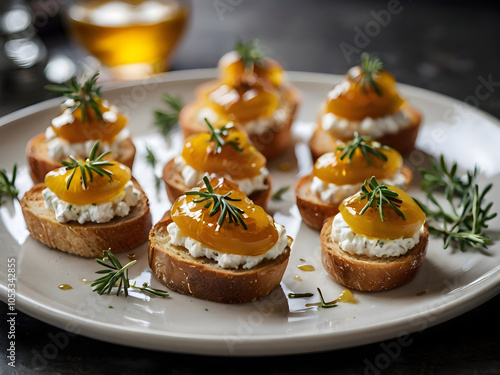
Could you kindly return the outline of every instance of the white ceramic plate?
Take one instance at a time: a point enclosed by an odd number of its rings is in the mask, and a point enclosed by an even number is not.
[[[7,265],[15,258],[17,281],[16,308],[36,318],[65,330],[70,337],[75,333],[105,341],[143,348],[184,353],[216,355],[269,355],[314,352],[348,347],[396,337],[403,339],[407,333],[423,330],[470,310],[497,294],[500,289],[500,244],[497,239],[500,227],[500,218],[493,219],[490,228],[495,242],[490,248],[491,255],[442,249],[442,239],[432,237],[425,262],[413,282],[395,290],[378,293],[355,293],[358,304],[340,303],[338,307],[330,309],[306,307],[306,303],[319,301],[318,294],[308,299],[287,299],[288,292],[316,292],[318,286],[327,300],[336,299],[344,288],[330,279],[321,267],[319,234],[302,223],[294,202],[293,190],[288,190],[282,202],[272,202],[270,207],[277,222],[283,223],[294,240],[291,258],[281,286],[261,301],[239,305],[227,305],[209,302],[171,292],[169,299],[153,298],[133,291],[128,298],[94,294],[86,280],[94,280],[99,266],[94,260],[82,258],[46,248],[27,234],[18,203],[7,203],[0,208],[0,281],[1,299],[7,303]],[[482,183],[494,182],[496,187],[488,196],[495,202],[494,211],[500,207],[499,147],[500,131],[498,120],[460,102],[428,91],[401,85],[400,90],[424,115],[424,124],[417,142],[419,150],[408,156],[407,163],[414,169],[428,164],[429,155],[445,154],[448,160],[457,159],[461,168],[470,168],[479,163],[484,173]],[[170,207],[163,185],[157,194],[154,187],[153,172],[144,159],[146,144],[152,149],[162,165],[180,150],[182,139],[178,132],[168,145],[153,127],[153,110],[165,108],[160,96],[164,93],[181,96],[186,102],[192,99],[194,87],[217,74],[214,70],[174,72],[142,82],[135,82],[106,88],[105,96],[128,113],[138,152],[133,172],[149,195],[154,222]],[[289,73],[289,79],[303,92],[303,102],[295,125],[296,143],[293,150],[270,163],[275,189],[294,184],[298,176],[310,172],[311,162],[305,142],[313,129],[318,105],[340,76],[309,73]],[[59,98],[11,114],[0,120],[0,165],[10,171],[16,161],[19,167],[18,185],[23,193],[32,186],[25,161],[24,148],[29,138],[45,129],[58,111]],[[147,243],[133,251],[139,262],[130,269],[130,277],[139,283],[151,282],[154,287],[163,287],[152,276],[147,264]],[[409,193],[418,198],[425,198],[419,187],[418,174]],[[312,265],[316,270],[307,273],[296,267],[303,264]],[[59,284],[70,284],[74,289],[61,291]],[[119,257],[123,264],[129,259],[122,253]],[[163,166],[158,165],[157,175]]]

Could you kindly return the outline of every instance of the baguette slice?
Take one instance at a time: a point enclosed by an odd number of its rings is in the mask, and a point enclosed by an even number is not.
[[[287,103],[291,108],[291,114],[288,118],[286,123],[282,125],[274,124],[270,125],[268,130],[260,134],[247,132],[251,141],[255,146],[268,160],[276,157],[286,150],[291,145],[292,141],[291,127],[294,120],[297,109],[301,101],[300,92],[292,86],[285,86],[283,93],[283,102]],[[183,107],[179,115],[179,120],[183,133],[185,139],[194,134],[202,133],[208,131],[205,125],[198,122],[198,114],[200,110],[204,105],[200,100],[196,100]],[[235,126],[245,131],[245,124],[241,123],[235,122]],[[204,86],[214,85],[214,82],[208,82],[198,88],[200,89]]]
[[[318,230],[322,228],[324,221],[328,218],[336,215],[339,211],[338,206],[341,202],[341,201],[331,204],[326,203],[319,198],[316,194],[311,192],[310,187],[313,177],[312,173],[301,178],[296,184],[295,187],[296,203],[302,218],[305,223],[311,227]],[[401,173],[406,177],[406,185],[409,186],[414,174],[407,166],[403,166]]]
[[[62,166],[62,164],[58,161],[49,157],[44,133],[41,133],[32,138],[27,144],[26,151],[27,160],[32,180],[36,184],[43,182],[46,174],[51,171]],[[116,157],[115,160],[127,166],[131,169],[134,161],[136,150],[131,138],[127,138],[121,142],[119,146],[122,152],[120,156]]]
[[[168,211],[163,218],[152,229],[149,236],[150,243],[149,248],[149,264],[155,276],[167,287],[180,293],[211,301],[232,304],[250,302],[266,296],[280,284],[288,262],[292,239],[288,237],[288,247],[280,256],[273,260],[266,260],[251,269],[224,269],[218,266],[215,261],[205,257],[198,258],[192,257],[184,247],[171,245],[167,226],[173,221]]]
[[[393,148],[400,152],[404,156],[409,154],[414,148],[415,143],[420,127],[422,116],[420,112],[414,108],[408,105],[404,107],[404,109],[410,118],[411,124],[407,127],[394,134],[387,134],[379,138],[374,139],[382,144]],[[313,160],[315,160],[325,153],[335,151],[337,146],[336,143],[338,139],[345,142],[351,139],[336,138],[331,132],[323,130],[319,121],[317,126],[309,141],[309,145]]]
[[[116,217],[106,223],[98,223],[88,222],[81,224],[77,222],[59,223],[56,219],[53,211],[45,207],[42,192],[46,187],[44,183],[37,184],[23,196],[20,202],[26,224],[31,236],[49,247],[65,252],[90,258],[101,257],[103,250],[109,250],[113,253],[116,253],[129,250],[145,242],[148,238],[149,232],[152,226],[152,220],[149,207],[148,199],[137,182],[135,180],[133,185],[143,193],[139,201],[135,206],[131,207],[130,213],[124,217]]]
[[[361,291],[380,291],[392,289],[403,285],[411,281],[416,274],[425,257],[429,234],[427,225],[425,225],[425,229],[418,244],[411,249],[404,255],[397,257],[381,258],[353,255],[342,250],[332,239],[332,229],[333,217],[330,217],[325,223],[321,231],[321,257],[323,265],[327,273],[337,282],[347,287]]]
[[[179,197],[183,195],[187,191],[193,188],[185,185],[184,180],[181,174],[176,168],[174,158],[165,165],[162,178],[165,183],[168,197],[172,203]],[[272,181],[271,176],[266,176],[265,183],[267,189],[254,192],[248,196],[255,204],[260,206],[265,209],[270,198],[272,186]]]

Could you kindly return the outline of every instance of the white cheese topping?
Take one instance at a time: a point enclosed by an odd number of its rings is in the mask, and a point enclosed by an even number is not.
[[[122,194],[111,202],[100,204],[76,205],[65,202],[58,198],[57,195],[48,188],[44,189],[42,193],[45,201],[45,207],[54,211],[57,222],[65,223],[71,221],[77,221],[82,224],[88,221],[92,222],[101,223],[109,222],[116,216],[123,217],[128,215],[131,207],[135,206],[139,200],[141,192],[134,187],[131,180],[125,186]]]
[[[400,110],[391,115],[375,118],[367,117],[360,121],[354,120],[349,120],[345,118],[338,117],[332,113],[327,113],[322,116],[321,123],[323,130],[332,132],[339,137],[346,138],[352,137],[355,131],[360,135],[364,135],[371,136],[375,138],[379,138],[386,134],[394,134],[407,127],[412,123],[407,113],[403,110]]]
[[[341,249],[353,255],[365,255],[371,257],[378,257],[380,258],[401,256],[407,253],[407,251],[417,245],[424,230],[424,225],[411,238],[383,239],[371,238],[358,234],[354,233],[345,221],[339,212],[334,218],[332,226],[332,239],[339,244]]]
[[[47,149],[48,147],[48,156],[53,159],[58,160],[64,160],[70,155],[71,155],[77,158],[87,158],[96,142],[96,140],[89,140],[85,142],[77,143],[71,143],[57,136],[50,125],[46,130],[45,134]],[[101,141],[99,145],[98,153],[101,153],[111,151],[114,158],[119,158],[121,152],[120,147],[120,143],[131,136],[128,129],[123,129],[115,138],[112,143],[104,142]]]
[[[277,131],[284,127],[286,125],[293,114],[293,106],[285,103],[282,106],[274,111],[270,117],[260,117],[254,120],[241,123],[247,133],[251,135],[260,135],[270,130]],[[211,123],[215,123],[219,121],[219,115],[209,107],[199,109],[197,118],[199,123],[204,126],[207,126],[204,119],[207,118]]]
[[[278,231],[279,237],[275,245],[264,254],[253,256],[247,256],[223,253],[217,250],[206,247],[198,241],[190,237],[185,236],[175,222],[173,222],[167,226],[167,230],[170,236],[170,244],[178,246],[183,246],[195,258],[204,257],[215,260],[220,267],[226,269],[239,269],[237,268],[249,269],[253,268],[266,259],[276,259],[279,255],[283,253],[288,245],[288,238],[285,229],[282,225],[275,223],[275,227]]]
[[[252,178],[238,179],[234,179],[229,175],[221,176],[219,177],[224,177],[236,183],[239,187],[247,196],[257,191],[264,190],[268,188],[265,181],[269,173],[267,168],[263,167],[258,175]],[[186,163],[182,156],[178,155],[174,160],[177,169],[181,174],[184,180],[185,185],[189,187],[194,187],[202,180],[204,176],[209,176],[208,172],[202,172],[195,169]]]

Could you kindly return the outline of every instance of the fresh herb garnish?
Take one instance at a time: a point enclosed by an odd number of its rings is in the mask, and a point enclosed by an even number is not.
[[[102,114],[96,99],[101,98],[101,92],[100,94],[101,87],[96,85],[99,74],[98,69],[88,80],[84,74],[80,83],[75,75],[64,85],[46,85],[45,88],[49,90],[62,95],[70,99],[74,100],[74,103],[70,109],[72,113],[76,108],[81,108],[81,122],[85,124],[88,107],[92,109],[101,123],[103,120]]]
[[[213,141],[215,145],[214,150],[214,154],[221,153],[223,146],[229,145],[239,152],[242,152],[243,150],[239,145],[238,141],[226,141],[225,138],[229,135],[229,130],[233,128],[235,124],[230,123],[220,128],[214,128],[210,123],[206,117],[204,119],[209,128],[211,136],[209,142]]]
[[[151,167],[153,172],[153,176],[155,180],[155,186],[156,190],[158,190],[160,185],[161,179],[156,175],[155,171],[157,163],[157,159],[156,157],[150,148],[146,145],[146,152],[145,157],[144,155],[146,161]]]
[[[370,154],[384,161],[387,161],[387,156],[381,152],[376,148],[366,142],[373,140],[371,136],[359,136],[357,132],[354,132],[354,138],[348,142],[343,146],[336,147],[338,148],[336,149],[342,151],[340,159],[343,160],[347,157],[348,159],[348,164],[350,164],[355,153],[358,147],[362,153],[367,161],[368,165],[372,165],[372,161],[370,157]],[[380,149],[388,151],[392,150],[389,147],[381,145]]]
[[[336,300],[330,302],[326,302],[320,289],[321,288],[317,288],[320,298],[320,302],[316,303],[310,303],[306,304],[306,307],[315,306],[317,306],[323,308],[330,308],[337,307]]]
[[[382,96],[383,95],[378,85],[375,81],[375,76],[379,74],[383,67],[383,64],[380,59],[365,52],[361,54],[361,60],[360,64],[362,72],[361,84],[363,91],[366,91],[366,87],[367,85],[371,86],[378,96]]]
[[[288,297],[292,299],[295,298],[304,298],[311,297],[315,294],[314,293],[306,292],[304,293],[290,293],[289,292]]]
[[[0,206],[3,204],[2,200],[3,196],[8,196],[12,199],[18,199],[19,192],[15,185],[15,182],[17,174],[17,164],[14,164],[11,179],[9,179],[6,169],[0,169]]]
[[[244,211],[229,202],[240,201],[242,199],[235,199],[230,197],[231,191],[223,195],[217,194],[214,190],[206,176],[204,176],[203,180],[208,191],[189,191],[184,193],[187,195],[199,195],[201,198],[193,200],[194,203],[200,203],[208,201],[203,207],[208,208],[213,204],[208,216],[212,216],[221,211],[218,222],[218,226],[222,226],[227,216],[227,222],[242,226],[247,231],[247,226],[243,219],[242,215]]]
[[[245,44],[240,40],[237,41],[234,48],[235,50],[240,56],[244,64],[246,69],[252,70],[254,65],[255,64],[259,64],[264,59],[264,55],[261,49],[258,44],[258,40],[255,39]]]
[[[486,249],[492,241],[482,230],[488,228],[487,222],[497,216],[497,213],[489,213],[494,202],[486,203],[485,196],[492,187],[491,182],[481,192],[477,183],[478,171],[477,165],[473,172],[468,171],[464,177],[457,177],[457,163],[453,162],[451,169],[447,168],[443,155],[441,154],[439,166],[432,160],[432,169],[419,168],[423,178],[421,186],[426,192],[427,197],[434,207],[433,208],[418,201],[417,202],[431,222],[428,226],[431,233],[442,236],[444,241],[443,248],[448,248],[452,242],[458,243],[460,250],[465,252],[469,246],[476,249]],[[445,199],[448,204],[447,209],[440,204],[433,193],[443,190]],[[441,223],[441,225],[433,225],[432,222]]]
[[[183,107],[184,106],[181,98],[172,96],[167,94],[163,94],[162,98],[171,110],[169,112],[161,110],[154,110],[154,123],[164,137],[168,137],[168,136],[178,123],[179,119],[179,114]]]
[[[271,200],[276,201],[280,201],[283,199],[283,195],[290,189],[290,186],[284,186],[282,187],[272,194],[271,199]]]
[[[138,261],[134,260],[123,266],[121,264],[115,255],[108,250],[104,250],[102,259],[99,258],[95,259],[97,263],[109,269],[98,270],[94,273],[104,275],[96,280],[91,284],[92,290],[100,295],[105,293],[110,294],[112,290],[116,287],[116,294],[117,296],[121,293],[122,289],[126,298],[128,296],[129,288],[137,289],[150,294],[164,298],[169,296],[168,292],[159,289],[151,288],[146,282],[140,287],[130,283],[128,275],[128,269]]]
[[[81,182],[86,190],[88,187],[88,179],[91,183],[94,177],[93,173],[95,173],[102,177],[105,175],[109,178],[109,182],[111,182],[113,173],[103,168],[107,166],[112,166],[115,164],[102,159],[111,152],[109,151],[104,153],[96,157],[97,149],[98,151],[99,141],[97,141],[92,149],[88,159],[85,161],[79,161],[70,155],[69,157],[71,161],[62,161],[62,165],[66,167],[66,171],[73,170],[67,182],[66,188],[69,189],[77,169],[79,168],[81,172]]]
[[[362,193],[359,200],[367,199],[367,203],[359,213],[360,216],[365,213],[368,208],[372,207],[379,210],[380,217],[382,222],[385,222],[385,218],[383,212],[383,207],[388,205],[390,207],[404,220],[406,220],[405,216],[399,208],[403,201],[398,198],[399,194],[391,190],[385,185],[380,185],[374,176],[370,180],[366,180],[361,189]]]

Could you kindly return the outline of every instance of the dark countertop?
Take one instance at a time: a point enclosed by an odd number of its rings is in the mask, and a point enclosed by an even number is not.
[[[364,30],[380,11],[394,5],[399,11],[367,41],[362,49],[379,53],[399,82],[421,87],[469,102],[500,119],[500,96],[497,88],[500,84],[500,21],[500,8],[493,2],[402,1],[398,6],[396,1],[320,1],[280,0],[264,1],[225,0],[199,1],[193,3],[193,16],[188,33],[172,62],[172,70],[214,67],[219,57],[232,47],[236,37],[260,39],[269,52],[289,70],[343,74],[356,60],[348,62],[340,47],[355,48],[360,46],[357,30]],[[240,373],[299,374],[317,373],[366,374],[500,374],[500,339],[497,332],[500,295],[473,310],[439,325],[411,335],[411,344],[388,356],[386,349],[394,340],[346,349],[315,354],[250,358],[207,357],[150,351],[105,343],[80,336],[72,337],[50,360],[40,361],[39,357],[61,330],[21,313],[17,317],[16,369],[18,374],[145,374],[155,373],[176,374],[192,374],[205,372],[210,369],[226,374]],[[44,79],[39,79],[25,85],[17,85],[4,77],[0,101],[0,116],[49,97],[43,89]],[[50,54],[63,53],[78,59],[78,54],[68,44],[56,26],[41,30],[41,34]],[[1,353],[0,373],[12,374],[6,364],[7,342],[3,318],[0,342]],[[473,103],[470,98],[475,97],[482,78],[492,81],[491,94]],[[382,373],[369,368],[375,362],[386,368]],[[7,305],[0,303],[0,316],[6,317]]]

